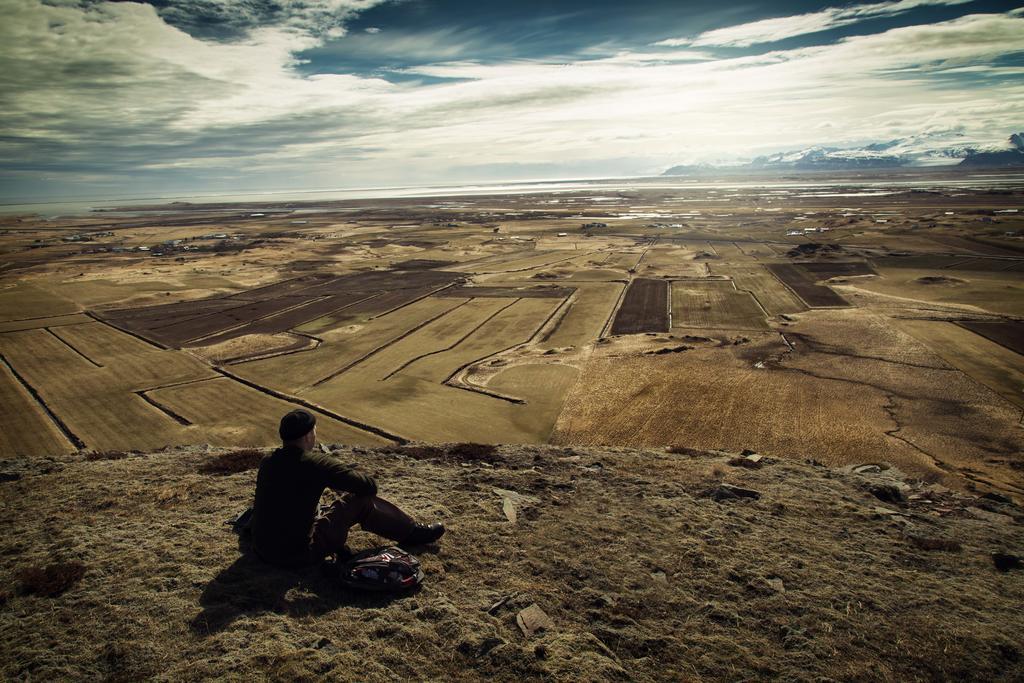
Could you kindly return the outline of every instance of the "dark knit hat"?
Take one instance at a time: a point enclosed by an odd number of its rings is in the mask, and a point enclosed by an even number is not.
[[[305,410],[297,409],[285,415],[280,421],[279,432],[282,441],[290,441],[298,439],[309,433],[314,427],[316,423],[316,417]]]

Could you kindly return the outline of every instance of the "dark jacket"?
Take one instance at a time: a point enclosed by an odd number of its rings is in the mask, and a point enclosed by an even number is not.
[[[377,485],[371,477],[357,472],[334,457],[319,453],[305,452],[295,446],[286,446],[276,450],[261,461],[257,478],[253,517],[251,525],[253,547],[260,557],[271,563],[285,565],[303,564],[308,561],[310,533],[322,493],[327,487],[360,495],[376,495]]]

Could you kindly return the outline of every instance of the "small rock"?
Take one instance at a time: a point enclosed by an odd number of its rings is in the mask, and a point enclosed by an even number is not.
[[[517,613],[516,621],[523,634],[528,638],[540,631],[549,630],[553,627],[553,623],[546,613],[535,603]]]
[[[759,499],[761,495],[759,492],[750,489],[746,489],[725,484],[722,484],[703,491],[699,496],[713,499],[717,502],[722,502],[726,500],[733,500],[743,498]]]
[[[1010,505],[1014,505],[1013,500],[1006,496],[993,492],[988,492],[981,496],[980,498],[999,503]]]
[[[899,516],[905,517],[909,516],[905,513],[898,511],[876,506],[872,508],[872,512],[879,515],[888,516]]]
[[[493,492],[502,498],[502,510],[505,516],[512,525],[516,524],[518,517],[518,510],[538,502],[538,498],[506,489],[494,488]]]
[[[517,516],[515,504],[511,498],[506,497],[503,500],[502,508],[503,512],[510,523],[514,525],[517,521]]]
[[[896,486],[892,484],[873,484],[867,488],[869,493],[881,501],[891,503],[900,503],[905,501],[905,497],[902,491]]]
[[[770,578],[765,581],[769,587],[776,592],[781,593],[785,592],[785,588],[783,580],[779,578]]]
[[[1020,557],[1006,553],[996,552],[992,554],[993,563],[998,570],[1005,572],[1012,570],[1019,570],[1024,566]]]
[[[727,464],[734,467],[741,467],[749,469],[759,469],[763,466],[760,461],[760,457],[756,460],[746,457],[737,457],[729,460]]]
[[[503,606],[511,599],[515,596],[511,594],[503,597],[494,603],[486,610],[488,614],[494,615]]]
[[[655,582],[666,585],[668,584],[668,579],[666,574],[662,571],[657,571],[650,573]]]
[[[338,651],[337,646],[333,645],[330,639],[322,637],[313,645],[314,649],[330,654]]]
[[[485,655],[498,646],[504,644],[505,641],[495,637],[488,637],[483,640],[478,647],[477,654],[477,658]]]

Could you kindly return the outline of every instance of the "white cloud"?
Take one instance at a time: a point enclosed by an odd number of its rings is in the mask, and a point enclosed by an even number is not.
[[[663,49],[557,63],[523,60],[486,64],[463,59],[408,69],[409,74],[451,79],[430,85],[339,74],[304,76],[296,69],[295,54],[322,38],[283,26],[263,26],[232,42],[201,41],[164,23],[149,5],[103,2],[93,8],[45,6],[26,0],[0,0],[5,20],[0,25],[0,150],[1,168],[24,168],[13,161],[28,158],[41,173],[114,174],[132,181],[134,172],[185,173],[183,183],[203,178],[268,178],[267,182],[344,186],[444,180],[466,167],[607,168],[607,173],[693,161],[743,157],[813,144],[848,145],[946,131],[964,144],[989,144],[1004,139],[1024,121],[1024,86],[1017,67],[994,66],[999,57],[1024,51],[1024,17],[1016,13],[968,16],[939,24],[905,27],[827,45],[732,59],[715,59],[702,51]]]
[[[352,16],[381,2],[383,0],[176,0],[162,5],[158,9],[160,16],[174,26],[205,37],[236,39],[255,29],[273,27],[317,36],[336,37],[344,34],[344,22]],[[87,0],[81,0],[80,4],[94,4]],[[66,0],[73,4],[75,0]]]
[[[815,33],[854,24],[864,20],[898,15],[922,6],[965,4],[973,0],[893,0],[885,2],[828,8],[817,12],[767,19],[708,31],[693,38],[675,38],[659,41],[654,45],[672,47],[686,46],[705,47],[711,46],[726,47],[746,47],[756,44],[773,42],[797,36]]]

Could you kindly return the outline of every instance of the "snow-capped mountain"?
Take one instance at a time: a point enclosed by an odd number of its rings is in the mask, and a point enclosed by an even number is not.
[[[1009,137],[1007,147],[999,150],[993,150],[979,151],[964,158],[959,166],[976,167],[1012,167],[1024,166],[1024,133],[1015,133]]]
[[[1024,133],[1015,133],[1003,144],[994,144],[970,139],[960,132],[927,133],[849,148],[818,146],[760,156],[745,164],[717,167],[704,164],[675,166],[665,171],[663,175],[692,175],[713,170],[822,170],[877,169],[904,167],[953,166],[975,167],[984,166],[1024,166]]]
[[[863,148],[843,149],[816,146],[810,148],[755,158],[748,166],[753,169],[770,168],[790,168],[800,170],[826,170],[856,168],[890,168],[906,165],[907,161],[904,156],[885,150]]]

